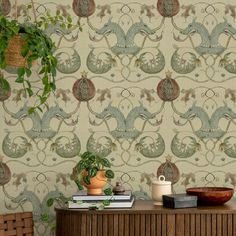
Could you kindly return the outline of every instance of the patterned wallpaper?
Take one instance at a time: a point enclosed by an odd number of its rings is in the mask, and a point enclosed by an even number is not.
[[[57,0],[34,0],[38,20],[48,9],[52,15],[59,9],[64,17],[71,16],[74,24],[81,17],[82,32],[76,27],[65,29],[58,24],[48,26],[45,32],[52,37],[56,44],[55,54],[59,61],[57,68],[57,90],[49,99],[48,106],[42,113],[38,111],[31,115],[27,114],[28,107],[34,103],[34,98],[28,99],[20,88],[13,83],[15,76],[12,70],[5,71],[5,77],[11,82],[11,97],[0,104],[1,113],[0,142],[2,143],[0,169],[0,212],[9,212],[33,209],[36,235],[49,235],[51,226],[42,221],[42,214],[49,213],[49,223],[54,220],[53,214],[46,206],[46,199],[50,196],[56,196],[61,193],[67,196],[77,191],[76,186],[70,179],[71,171],[78,159],[76,155],[79,151],[89,150],[106,157],[111,161],[116,177],[114,181],[121,180],[125,187],[132,189],[138,199],[150,199],[151,180],[161,173],[173,182],[173,191],[179,193],[192,186],[226,186],[234,188],[236,184],[236,107],[236,87],[234,82],[236,71],[236,6],[227,1],[166,0],[150,1],[144,4],[142,0],[132,1],[73,0],[67,1]],[[31,1],[18,1],[18,8],[15,1],[0,0],[0,10],[12,17],[18,16],[22,21],[27,11],[26,6]],[[37,89],[39,78],[36,67],[31,79]]]

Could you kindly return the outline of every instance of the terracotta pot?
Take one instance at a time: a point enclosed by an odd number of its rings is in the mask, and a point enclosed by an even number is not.
[[[95,95],[95,87],[91,80],[89,79],[84,75],[82,75],[82,78],[76,81],[74,84],[72,89],[74,97],[78,100],[81,101],[88,101],[92,99]]]
[[[160,81],[157,87],[157,93],[161,100],[166,101],[172,101],[176,99],[179,95],[180,94],[180,90],[179,86],[175,80],[171,78],[171,73],[169,72],[166,73],[166,78]]]
[[[107,177],[105,177],[105,171],[103,170],[99,170],[96,176],[90,179],[90,184],[88,185],[83,182],[82,184],[87,188],[87,194],[90,195],[98,195],[102,194],[103,190],[103,188],[107,183]],[[87,173],[87,172],[85,172],[84,174],[86,177]]]
[[[172,17],[177,14],[178,14],[178,13],[180,9],[180,5],[178,0],[158,0],[157,3],[157,9],[160,14],[164,17]]]
[[[9,0],[0,0],[0,14],[4,15],[8,15],[11,9],[11,4]]]
[[[11,178],[11,172],[8,166],[4,163],[0,162],[0,186],[2,186],[9,182]]]
[[[94,0],[73,0],[73,5],[72,3],[73,10],[76,15],[80,17],[87,17],[93,14],[95,11],[96,6]]]

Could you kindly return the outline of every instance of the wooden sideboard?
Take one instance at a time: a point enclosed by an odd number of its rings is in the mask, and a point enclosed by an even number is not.
[[[231,201],[221,206],[210,206],[194,208],[176,209],[171,209],[160,206],[154,206],[152,201],[136,201],[131,209],[108,209],[100,211],[72,209],[55,208],[56,212],[56,235],[59,236],[189,236],[236,236],[236,201]]]

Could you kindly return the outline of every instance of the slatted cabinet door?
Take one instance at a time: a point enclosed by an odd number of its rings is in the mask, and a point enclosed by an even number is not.
[[[232,201],[222,206],[203,207],[180,209],[170,209],[159,206],[154,206],[152,201],[136,201],[134,205],[131,209],[113,209],[98,211],[94,211],[75,209],[66,209],[56,208],[57,221],[56,234],[58,236],[140,236],[222,236],[236,236],[236,202]]]

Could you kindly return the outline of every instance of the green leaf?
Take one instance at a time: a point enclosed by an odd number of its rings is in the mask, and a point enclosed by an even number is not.
[[[25,70],[27,77],[30,77],[32,73],[30,69],[29,68],[25,68]]]
[[[83,186],[81,184],[80,180],[75,180],[75,182],[79,190],[83,190]]]
[[[48,97],[40,97],[40,103],[42,104],[46,102],[47,98]]]
[[[32,107],[28,109],[28,114],[30,114],[34,113],[36,108],[34,107]]]
[[[21,67],[17,69],[17,73],[19,77],[20,77],[24,76],[25,72],[25,68]]]
[[[103,200],[102,203],[104,206],[109,206],[110,205],[110,201],[108,200]]]
[[[53,84],[51,81],[50,86],[53,91],[57,90],[56,89],[55,81]]]
[[[94,162],[94,161],[89,158],[84,161],[84,162],[86,166],[84,167],[86,168],[90,168],[92,164],[93,166]]]
[[[60,10],[58,8],[56,11],[56,15],[59,16],[60,14]]]
[[[0,87],[4,90],[9,91],[10,89],[10,85],[6,79],[1,78],[0,81]]]
[[[90,165],[94,163],[95,163],[96,159],[97,158],[93,155],[92,155],[88,157],[88,161]]]
[[[53,205],[54,201],[54,199],[53,198],[49,198],[47,201],[47,206],[50,207]]]
[[[91,178],[96,176],[97,174],[98,169],[96,167],[92,167],[92,168],[88,170],[88,174]]]
[[[42,83],[45,85],[47,85],[49,80],[48,76],[44,76],[42,79]]]
[[[111,188],[108,188],[104,190],[105,195],[112,195],[113,193]]]
[[[81,170],[85,169],[86,166],[84,161],[82,160],[78,162],[76,166],[77,171],[80,172],[81,172]]]
[[[67,21],[70,23],[72,23],[72,18],[69,14],[67,17]]]
[[[113,178],[114,178],[114,172],[111,170],[106,170],[105,175],[106,177],[110,179]]]
[[[23,47],[21,51],[21,55],[24,57],[26,57],[29,51],[28,47]]]
[[[17,83],[23,83],[24,82],[24,78],[22,77],[16,77],[18,78],[14,81]]]
[[[42,113],[43,113],[43,111],[39,106],[35,107]]]
[[[29,96],[29,97],[33,96],[33,92],[31,88],[26,88],[27,92]]]
[[[98,206],[94,205],[91,206],[90,205],[88,209],[91,210],[98,210],[99,209]]]
[[[104,158],[101,158],[100,162],[102,166],[106,167],[110,167],[111,165],[108,159]]]
[[[59,20],[62,20],[60,21],[64,20],[63,16],[59,15],[61,16],[58,16]]]
[[[85,152],[81,155],[82,160],[83,159],[87,158],[92,155],[93,155],[91,152],[87,151]]]
[[[45,214],[41,214],[41,217],[40,217],[42,221],[47,222],[49,220],[49,216],[46,212]]]
[[[88,175],[83,177],[83,181],[85,184],[90,185],[91,181],[90,183],[90,177]]]

